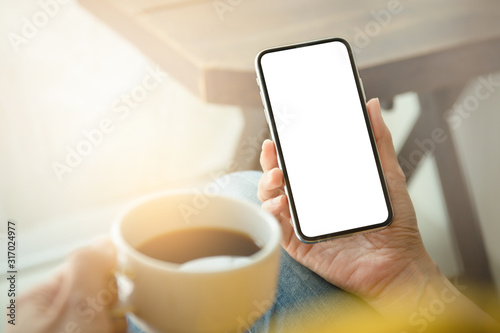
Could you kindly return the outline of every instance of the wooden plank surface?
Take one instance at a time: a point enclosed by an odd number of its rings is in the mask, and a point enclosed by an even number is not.
[[[481,74],[500,69],[500,1],[496,0],[336,0],[310,0],[304,1],[268,0],[145,0],[78,0],[86,7],[120,32],[204,101],[216,103],[259,106],[260,102],[253,66],[254,57],[263,48],[332,36],[346,37],[356,49],[356,55],[368,96],[388,97],[407,90],[422,91],[434,89]],[[217,10],[213,4],[225,5]]]

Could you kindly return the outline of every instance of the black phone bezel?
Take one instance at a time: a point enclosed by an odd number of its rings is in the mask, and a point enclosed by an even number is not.
[[[263,96],[263,102],[267,112],[270,128],[275,143],[280,164],[285,180],[285,184],[291,211],[292,219],[297,237],[304,243],[313,243],[364,232],[373,231],[387,227],[391,224],[394,216],[392,205],[381,163],[376,143],[368,113],[363,89],[352,50],[349,44],[344,38],[337,37],[322,39],[266,49],[258,54],[255,61],[258,74],[259,85]],[[291,183],[289,179],[277,129],[261,63],[262,57],[269,53],[321,44],[331,42],[340,42],[345,46],[348,52],[353,75],[355,79],[358,95],[361,103],[366,126],[369,136],[377,168],[384,195],[388,213],[387,219],[383,222],[358,228],[349,229],[337,232],[310,237],[303,234],[298,217]]]

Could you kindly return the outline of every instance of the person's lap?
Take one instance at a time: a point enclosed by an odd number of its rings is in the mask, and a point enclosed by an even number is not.
[[[327,323],[336,321],[335,315],[345,311],[370,311],[365,303],[355,296],[340,289],[326,281],[315,273],[300,264],[290,257],[282,248],[278,287],[274,304],[268,312],[253,325],[249,332],[253,333],[278,332],[286,332],[290,330],[290,325],[294,325],[293,329],[298,330],[297,325],[310,321]],[[246,200],[258,205],[261,204],[257,197],[258,182],[262,173],[257,171],[244,171],[225,175],[215,181],[220,194]],[[129,320],[129,333],[135,333],[143,332]]]

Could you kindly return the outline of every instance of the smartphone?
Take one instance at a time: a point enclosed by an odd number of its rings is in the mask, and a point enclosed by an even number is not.
[[[313,243],[337,237],[371,231],[389,226],[393,218],[393,212],[368,113],[363,89],[350,45],[343,38],[330,38],[263,50],[256,57],[257,82],[260,88],[266,116],[277,151],[279,165],[284,174],[286,192],[296,236],[305,243]]]

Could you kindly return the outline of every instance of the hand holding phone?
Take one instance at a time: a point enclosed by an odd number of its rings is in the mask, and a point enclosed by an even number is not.
[[[338,238],[330,241],[311,244],[303,243],[295,236],[287,197],[284,193],[285,183],[283,172],[279,167],[277,154],[274,142],[268,140],[264,142],[260,159],[264,173],[259,182],[258,198],[263,202],[262,208],[275,216],[280,223],[283,233],[283,248],[296,260],[336,286],[361,297],[377,309],[383,302],[378,298],[382,294],[393,295],[388,289],[396,289],[411,283],[418,275],[408,275],[404,270],[422,271],[429,275],[436,271],[436,267],[425,250],[418,230],[416,216],[406,186],[404,174],[399,165],[392,142],[390,133],[381,116],[379,102],[374,99],[366,103],[378,149],[382,166],[386,176],[388,189],[394,206],[394,220],[390,226],[377,232],[356,234],[351,237]],[[307,169],[310,175],[316,175],[316,164],[308,163]],[[314,198],[325,193],[310,194]],[[319,178],[328,176],[323,174]]]

